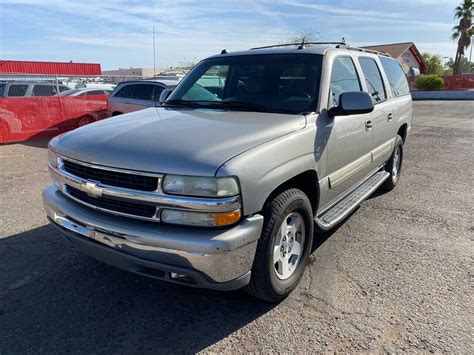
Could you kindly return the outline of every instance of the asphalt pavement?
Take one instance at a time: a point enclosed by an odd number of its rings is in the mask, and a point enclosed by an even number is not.
[[[47,224],[40,197],[41,189],[50,182],[46,166],[46,140],[0,146],[0,354],[19,352],[87,353],[208,351],[319,352],[349,351],[394,352],[416,351],[474,353],[473,343],[474,309],[472,282],[473,270],[474,212],[474,101],[421,101],[415,102],[413,129],[406,145],[402,177],[396,189],[389,193],[378,193],[365,202],[338,228],[330,233],[319,235],[308,267],[300,285],[288,299],[277,305],[269,305],[255,300],[242,291],[220,292],[188,288],[142,277],[107,266],[79,253],[52,227]]]

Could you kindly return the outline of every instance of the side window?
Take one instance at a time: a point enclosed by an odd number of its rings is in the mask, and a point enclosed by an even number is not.
[[[342,93],[347,92],[361,91],[361,87],[359,79],[354,63],[350,57],[337,57],[334,61],[332,68],[331,76],[330,89],[330,106],[337,106],[339,103],[339,98]]]
[[[62,85],[59,85],[59,92],[62,92],[70,90],[70,88],[66,86]]]
[[[212,94],[213,94],[219,98],[223,98],[224,89],[228,73],[229,65],[216,65],[210,67],[206,72],[196,83],[197,84]],[[217,98],[211,98],[211,100],[215,100]]]
[[[130,97],[132,91],[132,87],[135,85],[126,85],[119,89],[119,91],[113,96],[116,97],[121,97],[126,98]]]
[[[28,88],[28,85],[11,85],[8,90],[8,96],[13,97],[20,97],[25,96],[26,93]]]
[[[6,84],[0,84],[0,97],[3,97],[4,96],[4,92],[5,90]]]
[[[56,87],[52,85],[34,85],[32,93],[32,96],[51,96],[56,95]]]
[[[387,98],[383,82],[380,71],[376,63],[372,58],[368,58],[360,57],[359,62],[362,68],[363,74],[364,75],[367,87],[369,93],[372,97],[375,103],[382,102]]]
[[[410,94],[409,93],[409,88],[407,80],[404,72],[400,65],[397,61],[393,59],[388,57],[380,56],[379,58],[382,64],[382,66],[387,76],[392,93],[396,97]]]
[[[138,85],[134,85],[134,89],[130,97],[134,99],[144,100],[148,100],[149,101],[154,100],[153,92],[154,92],[155,85],[151,84],[136,84]]]

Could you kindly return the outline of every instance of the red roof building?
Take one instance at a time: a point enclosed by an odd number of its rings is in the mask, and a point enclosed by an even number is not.
[[[86,76],[93,75],[101,75],[101,68],[100,64],[90,63],[55,62],[24,61],[0,60],[0,73],[9,74],[32,74],[55,75],[82,75]]]
[[[365,48],[380,51],[386,52],[399,62],[407,75],[411,67],[418,68],[422,74],[426,67],[422,57],[420,53],[413,42],[405,42],[403,43],[399,43],[378,45],[368,46],[362,47]]]

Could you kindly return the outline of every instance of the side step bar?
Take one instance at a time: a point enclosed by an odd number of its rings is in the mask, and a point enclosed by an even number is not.
[[[385,182],[391,175],[385,171],[379,171],[373,175],[348,195],[343,199],[322,214],[315,218],[315,222],[318,228],[324,231],[330,230],[346,217]]]

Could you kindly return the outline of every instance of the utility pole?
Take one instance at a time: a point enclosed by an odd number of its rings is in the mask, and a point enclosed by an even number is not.
[[[153,73],[154,73],[153,77],[155,77],[156,73],[156,61],[155,40],[155,26],[153,26]]]

